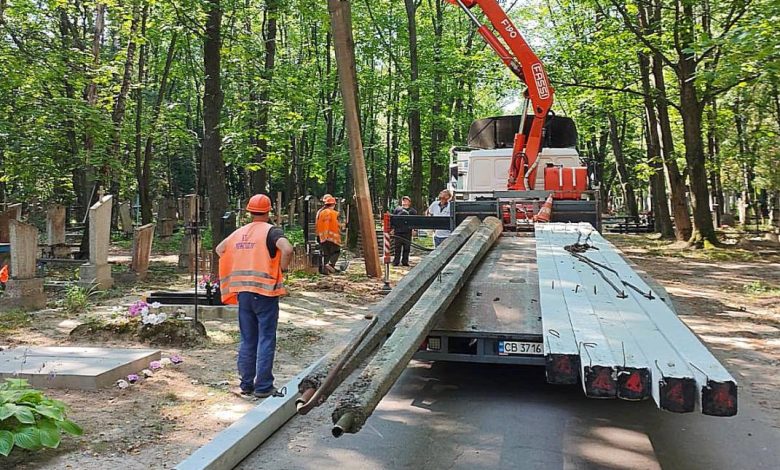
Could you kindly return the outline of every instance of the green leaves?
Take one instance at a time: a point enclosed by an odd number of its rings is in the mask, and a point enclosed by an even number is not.
[[[73,435],[80,435],[84,432],[77,424],[65,418],[66,406],[63,402],[46,397],[43,393],[38,390],[31,388],[27,381],[22,379],[7,379],[0,387],[0,429],[0,455],[8,456],[12,450],[14,446],[29,450],[36,450],[43,447],[52,448],[58,447],[61,441],[60,434],[64,432]]]
[[[79,436],[83,434],[82,428],[72,421],[66,419],[58,424],[61,431],[66,432],[72,435]]]
[[[7,457],[10,453],[14,445],[14,435],[10,431],[4,430],[0,430],[0,454]]]

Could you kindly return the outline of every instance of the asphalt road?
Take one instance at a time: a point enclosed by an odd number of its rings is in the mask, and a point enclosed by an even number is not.
[[[714,418],[695,413],[680,415],[658,410],[653,403],[586,399],[579,388],[547,385],[541,368],[412,362],[361,432],[336,439],[331,436],[330,407],[327,403],[306,417],[296,417],[242,463],[244,469],[494,469],[589,469],[594,468],[665,469],[780,469],[780,426],[751,403],[746,393],[740,396],[740,412],[735,418]]]

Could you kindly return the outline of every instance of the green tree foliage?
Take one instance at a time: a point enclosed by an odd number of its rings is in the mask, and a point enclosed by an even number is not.
[[[207,195],[210,170],[204,163],[204,47],[208,13],[216,3],[221,11],[221,89],[225,99],[219,117],[220,149],[231,208],[260,185],[270,192],[282,191],[286,203],[307,194],[332,193],[349,197],[352,184],[326,2],[311,0],[17,0],[0,2],[0,199],[29,201],[60,201],[85,206],[96,186],[134,202],[142,182],[152,197],[143,203],[151,215],[151,200],[198,191]],[[544,62],[557,90],[554,112],[574,117],[580,132],[580,152],[596,171],[606,200],[622,211],[632,191],[637,199],[647,197],[650,178],[659,173],[679,185],[665,190],[700,204],[702,188],[713,201],[724,200],[724,190],[739,193],[755,207],[778,192],[780,112],[777,21],[780,6],[773,0],[540,0],[530,2],[500,1]],[[414,2],[418,67],[416,82],[411,84],[409,21],[405,2],[386,0],[351,0],[361,104],[361,120],[368,175],[377,209],[413,191],[409,110],[420,111],[421,187],[414,200],[428,199],[443,184],[449,147],[465,143],[469,124],[476,118],[516,112],[523,85],[505,69],[460,10],[443,0]],[[652,101],[661,118],[668,102],[668,127],[660,123],[664,145],[655,157],[647,153],[647,104],[639,58],[642,53],[659,72],[650,78]],[[271,19],[275,26],[272,69],[268,61]],[[136,159],[148,162],[148,171],[136,172]],[[688,217],[684,199],[682,212],[673,212],[678,221]],[[705,224],[706,210],[697,212],[697,225]],[[691,123],[699,116],[698,132]],[[682,99],[694,91],[694,101]]]

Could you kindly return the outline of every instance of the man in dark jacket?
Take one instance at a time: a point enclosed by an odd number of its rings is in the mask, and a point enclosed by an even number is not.
[[[398,267],[400,263],[404,266],[409,266],[409,258],[411,243],[412,233],[411,229],[395,229],[393,233],[394,247],[394,256],[393,265]],[[411,207],[411,198],[408,196],[403,196],[401,200],[401,206],[396,207],[391,214],[395,215],[417,215],[417,211]]]

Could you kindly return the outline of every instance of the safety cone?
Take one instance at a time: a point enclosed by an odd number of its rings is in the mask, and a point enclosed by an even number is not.
[[[551,218],[553,203],[553,196],[554,195],[550,194],[543,205],[539,212],[535,218],[536,222],[550,222]]]

